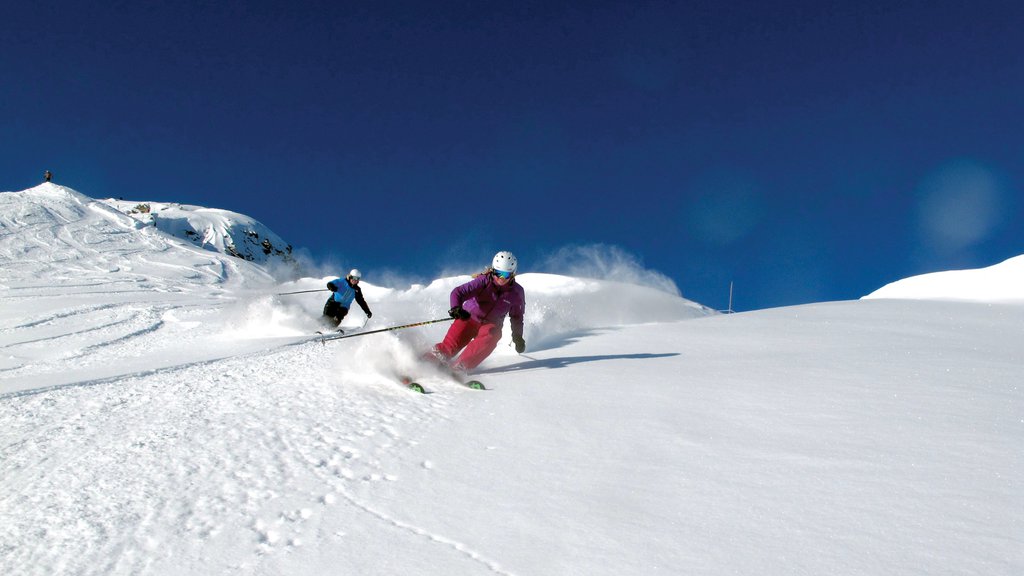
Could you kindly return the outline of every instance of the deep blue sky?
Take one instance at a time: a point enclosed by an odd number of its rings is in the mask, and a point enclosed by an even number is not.
[[[57,181],[92,196],[179,202],[234,210],[251,215],[318,260],[348,267],[428,278],[453,268],[482,266],[498,248],[516,251],[525,271],[563,271],[549,257],[567,247],[601,245],[626,252],[675,281],[686,297],[723,309],[733,280],[736,310],[859,297],[893,280],[929,271],[990,265],[1024,252],[1021,192],[1024,168],[1024,8],[1019,1],[818,1],[546,2],[8,2],[0,19],[0,190],[20,190],[37,184],[46,168]]]

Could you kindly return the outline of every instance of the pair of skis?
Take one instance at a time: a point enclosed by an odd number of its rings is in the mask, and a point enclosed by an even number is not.
[[[402,385],[411,390],[418,393],[425,394],[426,390],[422,385],[409,376],[400,376],[399,381]],[[477,380],[472,380],[464,381],[456,378],[454,381],[465,387],[475,390],[485,390],[487,389],[484,384]]]
[[[449,364],[449,359],[440,355],[436,348],[430,352],[423,354],[424,364],[429,365],[431,371],[438,372],[442,377],[446,377],[452,381],[470,389],[479,390],[487,390],[482,382],[474,379],[466,380],[466,375],[462,372],[453,368]],[[419,393],[426,393],[425,389],[411,377],[404,374],[399,374],[399,381],[408,388]]]

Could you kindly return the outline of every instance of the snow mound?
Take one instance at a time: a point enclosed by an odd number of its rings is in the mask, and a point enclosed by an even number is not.
[[[904,299],[970,301],[994,303],[1024,303],[1024,255],[1014,257],[995,265],[979,269],[945,271],[914,276],[891,283],[863,297],[865,299]]]
[[[527,311],[525,322],[531,337],[529,344],[532,350],[555,348],[578,336],[597,330],[639,324],[673,322],[716,314],[714,310],[672,294],[653,288],[611,281],[579,278],[550,274],[528,274],[518,277],[527,295]]]

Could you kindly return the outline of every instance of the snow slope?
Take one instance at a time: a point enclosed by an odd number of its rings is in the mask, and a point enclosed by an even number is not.
[[[490,391],[471,391],[429,374],[422,380],[432,394],[416,395],[393,384],[391,372],[413,369],[417,353],[444,334],[445,323],[318,344],[309,340],[327,292],[281,296],[281,292],[322,288],[325,278],[273,285],[257,265],[185,243],[72,191],[51,187],[0,196],[0,574],[608,574],[1020,574],[1024,569],[1024,492],[1021,488],[1024,396],[1019,384],[1024,307],[1002,303],[872,299],[719,316],[687,300],[641,287],[552,275],[522,274],[528,300],[527,353],[520,356],[503,344],[479,369]],[[367,329],[444,317],[447,292],[465,277],[440,279],[427,286],[377,287],[366,269],[366,295],[375,313]],[[345,322],[352,328],[364,322],[358,309]]]

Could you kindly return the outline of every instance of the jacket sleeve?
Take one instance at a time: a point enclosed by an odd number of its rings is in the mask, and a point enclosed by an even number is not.
[[[360,287],[356,286],[358,287],[354,287],[355,299],[365,314],[370,315],[371,312],[364,298]]]
[[[525,293],[521,286],[516,285],[516,293],[517,297],[516,301],[511,308],[509,313],[511,333],[513,338],[522,338],[524,329],[525,301]]]
[[[488,279],[487,275],[482,275],[453,289],[450,295],[450,307],[460,306],[478,292],[481,287],[485,285]]]

